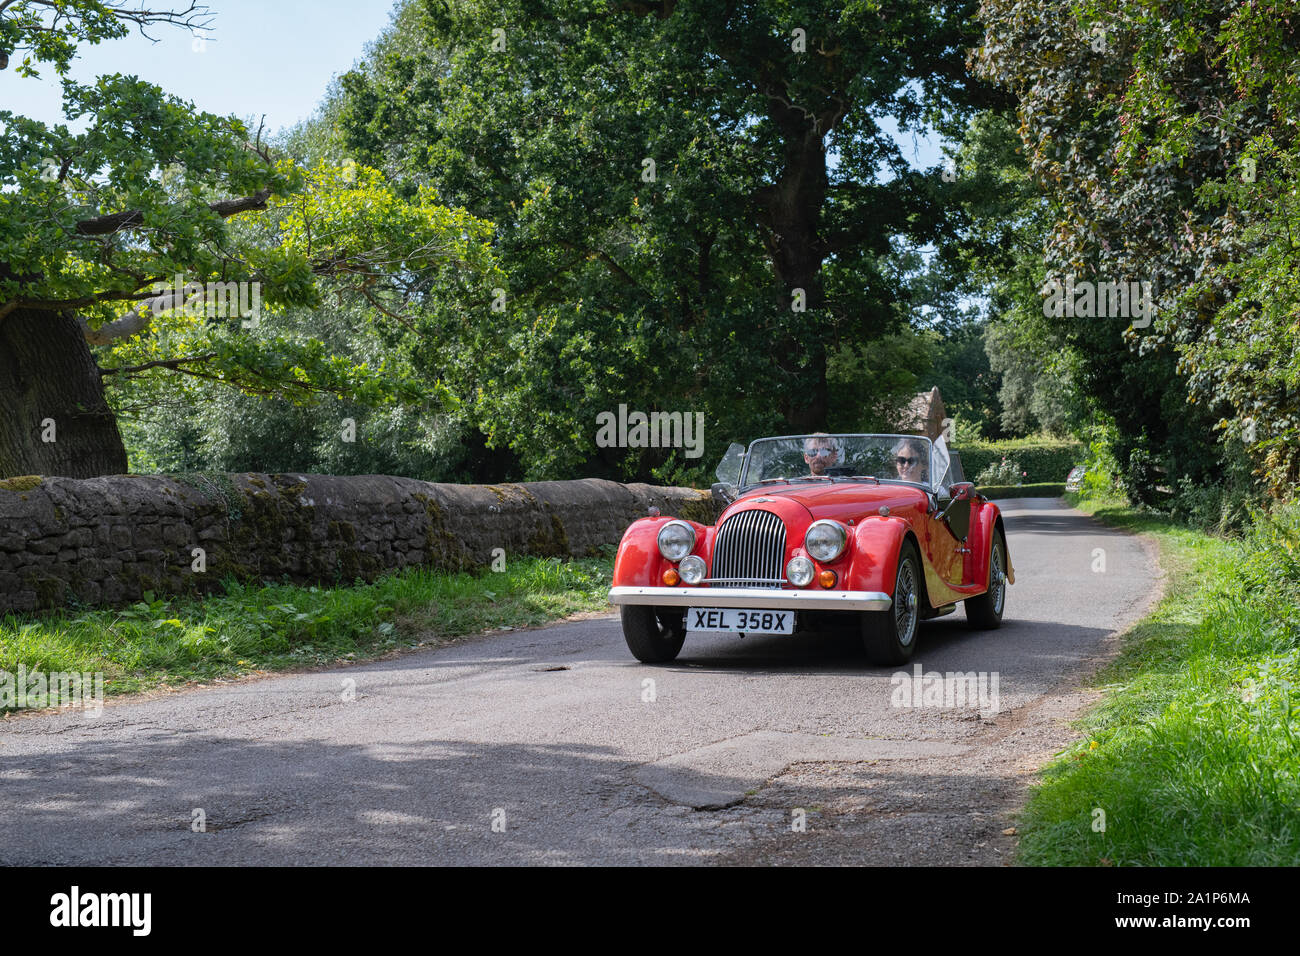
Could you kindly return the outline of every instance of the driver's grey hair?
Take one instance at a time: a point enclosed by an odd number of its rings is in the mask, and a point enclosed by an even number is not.
[[[803,440],[803,450],[805,454],[809,453],[813,446],[811,443],[815,440],[825,439],[827,444],[835,450],[839,454],[843,454],[843,445],[841,440],[837,437],[824,432],[819,432],[806,436]]]

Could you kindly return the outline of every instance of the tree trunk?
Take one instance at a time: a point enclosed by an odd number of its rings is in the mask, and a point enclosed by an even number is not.
[[[778,306],[789,310],[795,290],[803,290],[806,312],[805,333],[794,340],[775,343],[776,364],[791,379],[800,382],[799,390],[782,403],[781,412],[788,426],[801,433],[825,429],[829,406],[825,337],[832,327],[822,314],[825,304],[822,268],[826,252],[817,230],[828,188],[825,152],[814,121],[800,112],[773,104],[771,115],[784,137],[782,170],[774,183],[756,190],[759,224],[763,227],[764,242],[775,273],[787,293]]]
[[[127,457],[115,416],[106,403],[98,367],[74,317],[67,313],[19,309],[0,320],[0,478],[34,475],[86,478],[127,472]]]

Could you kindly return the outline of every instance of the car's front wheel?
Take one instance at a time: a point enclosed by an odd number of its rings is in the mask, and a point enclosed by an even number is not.
[[[681,650],[685,637],[685,613],[683,609],[635,605],[622,605],[621,610],[622,627],[627,646],[635,657],[643,663],[665,663],[673,660]]]
[[[1001,624],[1004,610],[1007,584],[1007,550],[1005,540],[1001,530],[996,530],[990,556],[988,591],[974,598],[967,599],[964,603],[967,620],[972,627],[983,629],[997,629]]]
[[[862,612],[862,639],[868,657],[874,664],[895,665],[906,663],[911,657],[916,646],[922,596],[922,571],[916,548],[910,541],[906,541],[900,551],[890,610]]]

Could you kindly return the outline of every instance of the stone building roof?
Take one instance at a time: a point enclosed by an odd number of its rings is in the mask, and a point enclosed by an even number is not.
[[[947,416],[939,388],[935,386],[929,392],[920,392],[910,401],[901,414],[897,426],[900,433],[919,434],[933,439],[938,437],[943,431],[943,421]]]

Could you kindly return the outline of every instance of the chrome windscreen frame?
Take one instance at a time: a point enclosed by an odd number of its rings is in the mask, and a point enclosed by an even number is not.
[[[802,441],[809,438],[821,438],[830,437],[843,439],[852,438],[881,438],[919,440],[925,442],[929,448],[928,473],[933,476],[935,464],[935,451],[934,442],[929,436],[912,434],[873,433],[833,433],[829,435],[799,434],[795,435],[767,436],[751,441],[745,451],[739,483],[736,487],[743,493],[762,486],[757,483],[749,484],[749,473],[755,446],[761,442],[786,441]],[[919,488],[928,492],[934,492],[932,477],[930,483],[911,482],[895,478],[875,476],[881,483],[902,485]],[[798,477],[791,481],[799,481]]]

